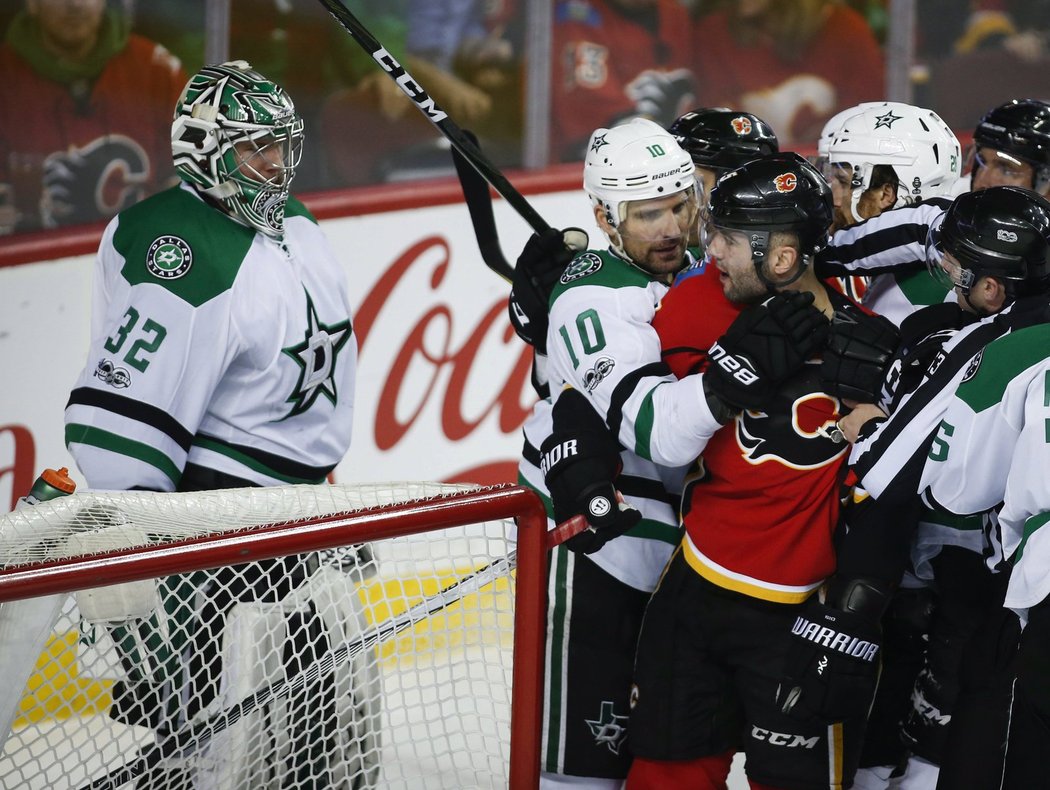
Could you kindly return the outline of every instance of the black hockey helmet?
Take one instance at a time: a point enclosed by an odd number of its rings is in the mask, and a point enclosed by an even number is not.
[[[690,155],[697,166],[707,168],[720,174],[738,167],[751,160],[779,152],[779,144],[773,129],[763,120],[750,113],[721,108],[698,108],[681,116],[672,123],[668,130]]]
[[[927,241],[927,260],[930,270],[938,280],[953,287],[959,286],[965,295],[977,279],[984,276],[995,277],[1004,283],[1010,298],[1050,291],[1050,202],[1032,191],[1012,186],[996,186],[974,192],[964,193],[955,199],[943,216],[931,226]],[[944,252],[950,253],[959,265],[950,265],[941,261]]]
[[[975,144],[1007,153],[1040,168],[1050,166],[1050,103],[1034,99],[1011,100],[991,110],[985,114],[976,127],[973,135]]]
[[[768,250],[769,234],[776,231],[792,232],[798,235],[802,256],[809,256],[826,246],[833,213],[833,201],[830,186],[815,167],[796,153],[784,152],[751,161],[721,177],[711,193],[710,206],[704,219],[718,228],[747,232],[750,236],[752,251],[757,263],[761,262]]]

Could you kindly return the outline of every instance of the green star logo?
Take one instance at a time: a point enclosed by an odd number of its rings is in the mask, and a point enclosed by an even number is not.
[[[895,121],[903,119],[903,116],[896,116],[891,109],[886,114],[876,116],[876,122],[874,129],[882,127],[890,129]]]
[[[307,323],[303,342],[282,349],[282,353],[292,358],[301,369],[294,391],[285,401],[293,404],[291,411],[281,419],[287,419],[308,410],[322,393],[334,406],[338,396],[335,378],[338,355],[352,336],[352,327],[349,318],[334,325],[323,324],[319,319],[310,294],[306,291],[307,303]]]

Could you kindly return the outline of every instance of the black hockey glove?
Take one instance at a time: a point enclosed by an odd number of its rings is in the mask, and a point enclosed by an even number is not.
[[[820,374],[821,383],[825,392],[837,397],[865,403],[879,403],[887,369],[892,361],[900,340],[900,333],[895,325],[883,316],[856,311],[837,311],[831,321],[827,347],[824,351]]]
[[[775,295],[760,305],[755,305],[742,311],[719,340],[709,349],[710,363],[705,375],[709,377],[705,383],[713,394],[729,405],[738,409],[763,410],[782,382],[801,369],[807,359],[824,346],[827,336],[829,322],[822,312],[813,306],[813,295],[807,292],[786,292]]]
[[[541,353],[546,353],[546,339],[549,303],[551,294],[565,268],[575,255],[587,247],[587,234],[578,228],[569,228],[563,231],[551,228],[541,234],[534,233],[527,242],[517,260],[512,280],[512,290],[509,303],[510,320],[518,336]]]
[[[587,554],[597,551],[609,541],[634,527],[641,519],[641,512],[619,500],[613,481],[621,467],[619,448],[604,422],[581,394],[574,390],[567,390],[561,394],[554,408],[555,430],[543,443],[541,466],[553,504],[555,521],[561,523],[575,515],[582,514],[588,522],[588,528],[568,540],[565,545],[571,550]]]
[[[778,686],[776,701],[782,712],[801,720],[829,724],[866,716],[872,703],[877,682],[881,644],[880,618],[889,593],[861,582],[855,583],[856,597],[866,599],[860,608],[824,605],[814,596],[796,619],[792,627],[784,663],[784,678]]]

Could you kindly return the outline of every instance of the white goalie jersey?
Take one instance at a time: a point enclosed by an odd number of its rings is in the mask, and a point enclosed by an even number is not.
[[[1046,469],[1050,467],[1050,380],[1050,325],[1043,324],[1012,332],[989,344],[975,361],[952,398],[940,424],[923,473],[921,490],[929,503],[959,514],[978,513],[1002,505],[999,516],[1004,555],[1014,562],[1005,605],[1022,615],[1050,593],[1050,578],[1045,571],[1050,558],[1050,533],[1044,527],[1050,519],[1050,489],[1046,484]]]
[[[254,232],[206,204],[192,188],[181,186],[162,192],[122,213],[108,225],[101,243],[95,275],[90,352],[65,409],[65,442],[91,488],[176,490],[188,463],[259,485],[320,482],[342,458],[350,443],[357,349],[344,273],[317,224],[298,200],[288,199],[283,243]]]

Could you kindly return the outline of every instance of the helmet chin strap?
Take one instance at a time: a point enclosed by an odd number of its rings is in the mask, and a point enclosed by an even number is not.
[[[970,298],[971,291],[967,288],[962,294],[965,301],[971,308],[975,315],[982,318],[989,316],[993,314],[983,308],[979,307],[972,302]]]
[[[803,275],[807,267],[808,263],[804,257],[800,257],[799,265],[796,272],[793,276],[786,280],[774,282],[767,277],[764,271],[764,260],[760,259],[753,259],[757,276],[767,287],[770,292],[774,293],[786,286],[790,285],[800,279]]]

